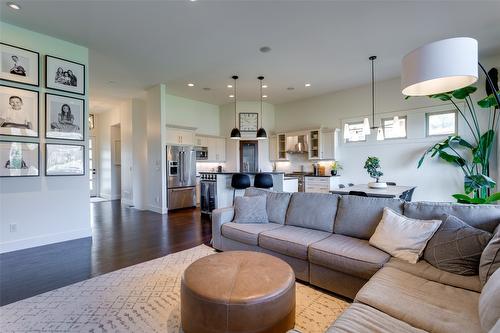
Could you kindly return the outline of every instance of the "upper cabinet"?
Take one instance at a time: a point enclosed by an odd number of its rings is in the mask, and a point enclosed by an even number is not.
[[[168,126],[166,128],[166,140],[167,144],[180,145],[195,145],[195,138],[194,129],[187,129]]]
[[[308,140],[309,138],[309,159],[314,160],[333,160],[338,159],[338,129],[326,129],[322,129],[310,130]]]
[[[196,136],[195,141],[197,146],[207,147],[208,152],[208,156],[207,160],[203,160],[198,162],[226,162],[226,138],[216,137],[200,136]]]
[[[287,142],[286,135],[285,133],[279,133],[281,134],[274,135],[270,137],[269,143],[269,147],[270,161],[287,161],[286,142]]]

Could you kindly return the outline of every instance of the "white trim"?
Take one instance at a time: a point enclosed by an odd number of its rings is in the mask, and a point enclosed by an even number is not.
[[[85,229],[80,229],[62,233],[50,234],[34,237],[0,243],[0,253],[4,253],[14,251],[50,244],[57,243],[80,238],[92,237],[92,228]]]
[[[121,199],[121,195],[117,194],[119,195],[111,195],[102,193],[98,196],[107,200],[117,200]]]
[[[133,206],[133,200],[127,199],[122,198],[121,201],[122,204],[130,206]]]
[[[146,209],[160,214],[165,214],[167,213],[167,209],[159,206],[153,205],[148,205]]]

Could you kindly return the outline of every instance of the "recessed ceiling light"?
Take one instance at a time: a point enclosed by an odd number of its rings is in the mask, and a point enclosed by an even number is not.
[[[267,86],[269,85],[263,85],[262,88],[264,88],[264,89],[269,87]]]
[[[230,96],[229,94],[229,98],[234,98],[234,95],[231,94]]]
[[[16,10],[20,10],[21,8],[18,4],[11,2],[7,2],[7,6],[11,8],[12,9]]]
[[[268,46],[262,46],[264,47],[260,47],[259,50],[259,51],[263,53],[267,53],[271,51],[271,48]]]
[[[264,98],[265,98],[269,97],[266,95],[261,96]]]
[[[287,90],[291,90],[289,91],[296,89],[293,87],[288,87]]]
[[[232,88],[233,87],[230,83],[229,85],[228,83],[227,88]]]
[[[312,85],[309,83],[305,83],[305,87],[309,87]]]
[[[205,91],[209,91],[212,89],[209,87],[208,87],[201,88]]]
[[[190,87],[194,87],[194,85],[195,84],[191,83],[186,84]]]

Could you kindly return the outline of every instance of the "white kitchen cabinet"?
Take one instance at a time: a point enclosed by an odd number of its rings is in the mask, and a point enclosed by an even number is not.
[[[305,192],[328,193],[332,190],[338,188],[339,180],[340,180],[338,176],[334,176],[328,177],[330,176],[318,177],[310,177],[306,176],[304,179],[305,184],[304,189]]]
[[[195,135],[195,146],[204,147],[208,147],[208,138],[204,136]]]
[[[226,160],[226,139],[224,138],[217,138],[216,143],[216,160],[219,162],[225,162]]]
[[[167,127],[166,130],[166,140],[167,144],[184,145],[194,145],[195,141],[194,136],[194,130],[185,129],[173,127]]]
[[[206,146],[208,150],[208,159],[201,162],[226,162],[226,139],[218,137],[205,137],[206,141]]]
[[[338,129],[318,129],[309,131],[309,159],[314,160],[333,160],[338,159]]]
[[[277,135],[274,135],[269,138],[269,160],[272,161],[276,161],[277,159]]]
[[[287,161],[286,145],[287,141],[285,133],[279,133],[281,134],[274,135],[270,138],[269,142],[270,148],[269,146],[270,161]]]

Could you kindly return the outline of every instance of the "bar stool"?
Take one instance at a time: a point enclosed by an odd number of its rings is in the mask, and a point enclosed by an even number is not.
[[[259,173],[255,175],[254,183],[254,187],[259,188],[265,189],[269,189],[273,187],[273,179],[271,175],[269,174],[263,173]]]
[[[248,175],[241,173],[236,173],[232,175],[231,184],[232,188],[233,186],[233,204],[234,202],[235,194],[236,190],[242,190],[247,188],[250,187],[250,178]]]

